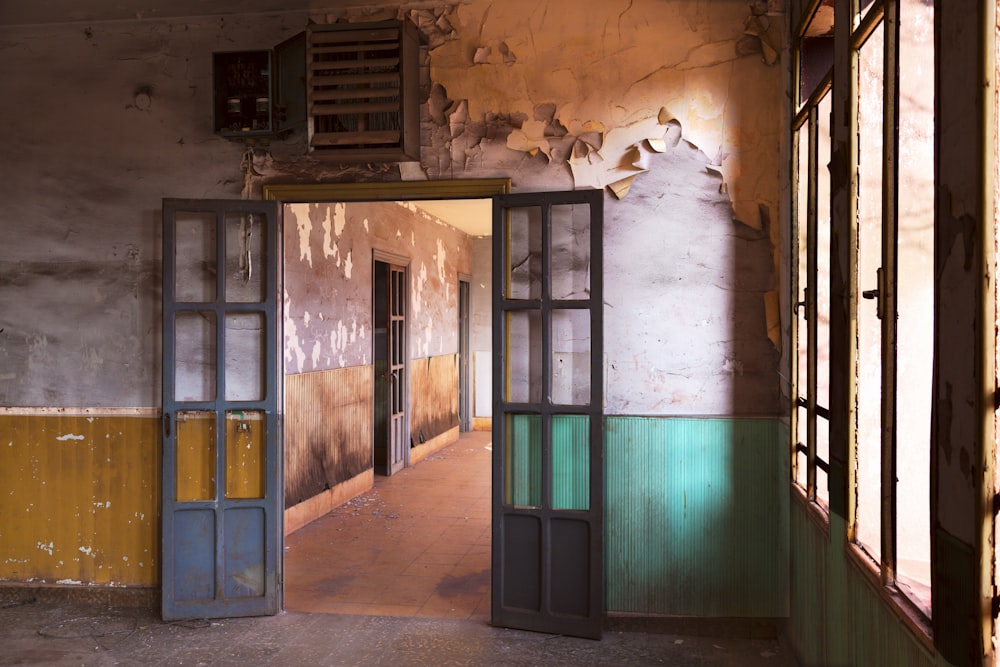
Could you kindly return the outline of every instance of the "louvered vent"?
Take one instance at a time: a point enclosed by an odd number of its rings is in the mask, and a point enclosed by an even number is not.
[[[310,27],[309,36],[307,86],[309,95],[310,149],[314,155],[324,155],[345,161],[383,162],[419,159],[418,76],[419,43],[416,28],[408,21],[388,21],[379,23],[318,25]]]

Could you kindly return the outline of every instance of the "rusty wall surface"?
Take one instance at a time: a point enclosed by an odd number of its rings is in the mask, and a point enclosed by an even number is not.
[[[387,252],[408,260],[409,298],[408,326],[410,358],[457,353],[458,273],[472,273],[471,241],[467,235],[406,203],[288,204],[285,208],[285,373],[293,373],[372,364],[372,271],[373,251]]]
[[[357,366],[349,368],[291,375],[286,378],[284,447],[285,507],[291,507],[372,467],[372,400],[373,382],[371,366]]]
[[[410,417],[411,440],[414,445],[423,443],[459,425],[458,416],[458,360],[457,353],[420,359],[413,361],[409,367],[411,412]]]

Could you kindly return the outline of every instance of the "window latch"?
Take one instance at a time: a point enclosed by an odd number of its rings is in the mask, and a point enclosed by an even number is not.
[[[883,319],[883,303],[882,299],[883,291],[883,282],[884,278],[883,269],[879,268],[877,271],[877,285],[876,289],[863,291],[861,296],[865,299],[872,299],[876,301],[876,314],[879,319]]]
[[[805,287],[803,290],[803,300],[796,302],[793,306],[793,313],[798,314],[800,307],[804,309],[803,318],[808,321],[808,300],[809,288]]]

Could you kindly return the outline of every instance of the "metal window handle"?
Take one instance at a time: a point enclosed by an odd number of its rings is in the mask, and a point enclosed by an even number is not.
[[[882,299],[884,283],[884,274],[882,268],[877,268],[877,288],[870,290],[864,290],[861,296],[865,299],[876,300],[876,313],[878,318],[882,319],[884,314],[883,309],[883,303]]]
[[[809,288],[803,288],[803,300],[796,302],[793,306],[793,312],[797,314],[800,307],[804,309],[803,315],[804,319],[808,320],[808,308]]]

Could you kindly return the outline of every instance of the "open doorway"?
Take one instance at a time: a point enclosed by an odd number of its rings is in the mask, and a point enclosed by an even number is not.
[[[472,406],[489,406],[490,374],[474,370],[476,356],[488,361],[491,336],[489,292],[491,201],[479,200],[480,234],[454,229],[442,210],[461,206],[464,200],[366,201],[306,194],[301,203],[284,204],[285,373],[299,403],[285,406],[286,515],[311,504],[316,518],[285,538],[285,606],[288,610],[489,618],[491,450],[488,413],[482,414]],[[358,457],[357,441],[367,442],[367,465]]]

